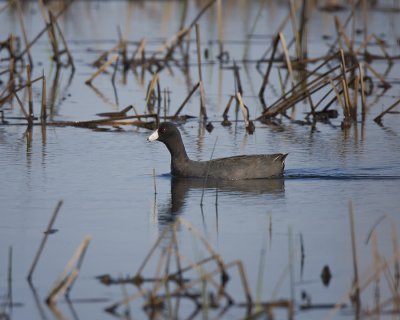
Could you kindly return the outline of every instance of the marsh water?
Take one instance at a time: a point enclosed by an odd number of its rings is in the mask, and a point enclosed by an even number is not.
[[[209,9],[200,20],[202,48],[210,51],[202,66],[208,118],[215,127],[210,133],[196,117],[179,125],[188,154],[193,159],[202,160],[233,155],[283,152],[288,154],[284,179],[268,181],[205,183],[197,180],[176,180],[169,175],[169,153],[163,144],[145,142],[150,130],[133,126],[110,127],[107,131],[70,127],[34,127],[30,133],[24,125],[0,125],[0,301],[7,301],[9,250],[12,246],[12,308],[6,307],[12,319],[45,319],[57,317],[42,303],[54,282],[84,237],[91,234],[91,241],[78,278],[70,294],[73,309],[62,298],[58,306],[64,319],[112,319],[103,309],[124,296],[124,288],[101,285],[94,277],[107,273],[115,277],[133,275],[162,231],[179,217],[183,217],[202,233],[225,261],[241,260],[245,267],[251,291],[254,295],[261,280],[261,300],[266,301],[293,297],[297,303],[295,319],[322,319],[330,312],[325,309],[299,310],[306,294],[314,304],[336,304],[350,289],[354,276],[349,215],[349,202],[354,211],[358,265],[360,277],[374,264],[370,234],[375,229],[379,255],[389,258],[393,255],[392,226],[400,227],[400,116],[395,113],[385,115],[382,127],[372,119],[399,98],[399,67],[396,59],[387,78],[394,86],[385,92],[376,86],[365,121],[356,123],[348,130],[341,130],[342,112],[338,104],[339,117],[327,123],[319,123],[313,128],[283,119],[280,125],[266,125],[255,121],[256,131],[249,135],[242,121],[234,122],[229,128],[220,125],[224,108],[235,87],[232,69],[221,66],[216,58],[217,27],[214,9]],[[107,2],[74,2],[59,20],[78,69],[71,78],[69,69],[56,70],[49,60],[49,42],[44,36],[32,49],[34,60],[33,76],[45,74],[49,85],[57,78],[55,98],[51,103],[50,119],[64,121],[97,119],[96,113],[118,111],[131,104],[141,113],[145,108],[146,87],[152,76],[147,74],[143,82],[131,73],[124,83],[118,73],[114,91],[109,74],[99,76],[90,87],[83,83],[95,70],[91,64],[104,51],[118,43],[118,32],[133,43],[145,38],[149,47],[154,50],[179,29],[182,7],[181,1],[158,1],[140,2],[111,1]],[[240,68],[244,95],[252,119],[262,111],[257,95],[262,78],[254,64],[240,62],[259,58],[270,45],[271,36],[289,9],[279,2],[224,2],[224,41],[231,60],[236,59]],[[197,81],[197,66],[194,62],[186,74],[174,67],[160,73],[160,86],[170,91],[170,113],[174,112]],[[368,12],[371,30],[385,38],[390,55],[399,55],[398,11],[372,10]],[[323,35],[335,36],[333,14],[314,11],[309,28],[309,52],[320,56],[329,46]],[[51,234],[33,276],[38,302],[26,281],[26,277],[53,210],[60,199],[63,203]],[[29,37],[33,37],[44,27],[37,4],[28,2],[23,7]],[[1,12],[1,38],[20,31],[16,11]],[[200,258],[206,255],[190,234],[178,227],[178,239],[182,248]],[[281,95],[276,71],[265,99],[273,102]],[[184,109],[183,114],[199,116],[199,97],[196,93]],[[195,17],[204,2],[189,2],[188,21]],[[323,266],[328,266],[333,276],[328,286],[324,285],[320,277]],[[373,289],[363,291],[364,305],[374,305]],[[346,301],[348,307],[343,311],[338,310],[334,317],[355,317]],[[7,116],[22,116],[15,104],[7,107]],[[140,306],[131,310],[133,319],[143,318],[145,314]],[[35,91],[35,113],[40,113],[40,90],[40,86]],[[233,309],[224,318],[240,318],[244,311]],[[309,111],[309,106],[298,104],[296,111],[298,117]],[[387,68],[384,60],[373,65],[381,72]],[[231,285],[239,293],[241,289],[237,281]],[[382,300],[388,290],[382,285]],[[230,119],[235,119],[235,113],[231,110]],[[289,258],[291,245],[294,258]]]

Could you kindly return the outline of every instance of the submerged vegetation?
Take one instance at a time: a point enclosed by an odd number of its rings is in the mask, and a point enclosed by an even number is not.
[[[119,130],[132,125],[150,129],[157,127],[160,121],[167,120],[181,122],[198,117],[202,126],[211,132],[214,125],[231,126],[233,121],[244,125],[249,135],[258,129],[257,122],[269,126],[280,126],[286,122],[296,125],[308,126],[313,130],[318,123],[331,125],[331,120],[339,118],[341,130],[345,130],[371,120],[382,127],[385,117],[396,116],[394,110],[400,103],[398,95],[371,119],[370,111],[393,85],[389,77],[392,68],[400,59],[400,55],[390,55],[386,39],[369,28],[368,11],[380,6],[380,1],[352,0],[345,6],[338,5],[336,1],[323,2],[287,0],[287,14],[277,29],[271,33],[263,55],[254,60],[244,55],[242,60],[233,60],[224,43],[224,6],[230,4],[220,0],[199,1],[201,5],[196,16],[189,22],[186,14],[191,1],[182,1],[183,11],[180,28],[168,38],[161,40],[156,50],[148,46],[148,39],[144,37],[138,42],[126,39],[119,30],[118,41],[107,50],[101,51],[91,65],[92,73],[85,79],[85,85],[103,99],[108,100],[94,84],[99,77],[108,78],[114,90],[116,102],[118,106],[117,77],[126,85],[129,73],[141,82],[151,78],[142,94],[144,105],[140,108],[133,105],[123,106],[121,111],[97,113],[92,120],[68,121],[56,119],[55,102],[59,93],[60,70],[69,71],[69,84],[80,66],[68,44],[58,20],[66,14],[73,2],[66,1],[54,11],[50,5],[39,0],[36,6],[41,13],[44,25],[43,30],[30,40],[26,31],[22,3],[18,0],[11,0],[0,4],[0,15],[13,9],[18,16],[22,34],[12,34],[0,39],[0,126],[27,126],[26,135],[28,143],[32,127],[39,125],[43,128],[71,126],[100,130]],[[130,318],[130,305],[134,304],[150,318],[193,319],[201,315],[206,318],[224,318],[234,309],[244,319],[271,318],[282,309],[288,319],[294,319],[297,312],[313,309],[328,309],[327,317],[331,319],[340,309],[355,314],[356,318],[400,314],[400,258],[396,226],[391,224],[393,256],[385,257],[378,251],[377,236],[373,228],[367,242],[371,244],[373,263],[368,267],[359,265],[357,258],[356,225],[351,204],[349,210],[354,272],[353,282],[341,300],[322,305],[314,304],[306,292],[301,303],[291,297],[266,301],[253,291],[247,279],[245,262],[238,260],[226,262],[201,233],[181,217],[164,229],[134,276],[99,275],[98,280],[105,286],[121,286],[123,295],[117,302],[108,304],[105,311],[120,319]],[[224,102],[225,109],[218,119],[211,118],[207,106],[207,84],[202,73],[205,64],[214,64],[223,69],[231,70],[235,86]],[[73,305],[69,296],[73,285],[77,279],[91,238],[87,235],[72,257],[44,300],[58,320],[64,317],[57,307],[59,297],[64,294],[69,304]],[[334,34],[326,37],[325,42],[329,44],[326,52],[314,52],[307,41],[310,20],[322,12],[328,12],[335,25]],[[196,81],[187,88],[188,93],[172,112],[169,85],[160,81],[160,75],[178,70],[187,75],[194,65],[197,73]],[[51,49],[51,58],[57,70],[51,82],[44,74],[32,78],[32,69],[38,67],[30,49],[46,37]],[[210,45],[218,47],[216,57],[211,57],[207,46],[201,41],[202,31],[198,23],[211,10],[215,10],[218,28],[218,38]],[[257,98],[261,112],[251,115],[247,100],[252,95],[244,91],[241,78],[242,69],[251,69],[259,74]],[[62,205],[61,201],[57,206],[46,230],[27,277],[40,311],[43,299],[36,293],[33,274],[48,237],[54,232],[53,225]],[[12,308],[19,306],[12,300],[13,255],[11,247],[8,258],[8,273],[7,294],[0,296],[0,319],[9,319]],[[177,228],[181,228],[203,247],[193,254],[180,247],[176,232]],[[273,76],[279,80],[279,97],[274,101],[266,98]],[[182,114],[185,107],[198,94],[199,115]],[[289,261],[281,277],[290,277],[293,261]],[[299,114],[295,109],[301,104],[308,107],[306,114]],[[323,272],[323,278],[329,282],[330,272],[327,266]],[[256,3],[262,11],[270,1],[261,1]],[[344,19],[335,14],[340,11],[347,13]],[[20,109],[20,116],[13,115],[15,109]],[[289,250],[293,250],[293,239],[290,239]],[[252,31],[248,35],[249,40],[256,36]],[[247,52],[252,43],[244,43]],[[281,285],[279,278],[276,283],[277,291]],[[302,258],[306,252],[302,244]],[[149,260],[158,260],[151,265]],[[256,16],[254,26],[259,22]]]

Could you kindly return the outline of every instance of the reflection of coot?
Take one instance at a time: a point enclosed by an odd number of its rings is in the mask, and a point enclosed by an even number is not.
[[[157,130],[147,139],[151,141],[157,140],[163,142],[167,147],[171,155],[171,172],[174,177],[208,177],[218,179],[232,180],[255,179],[262,179],[283,176],[284,162],[287,154],[253,155],[245,155],[214,159],[207,161],[198,161],[190,160],[187,154],[179,131],[174,124],[166,122],[161,124]]]
[[[246,195],[259,195],[263,194],[276,195],[283,195],[284,191],[284,179],[264,179],[242,180],[226,180],[212,179],[192,178],[181,178],[171,177],[171,203],[170,207],[165,207],[159,211],[159,220],[160,224],[168,224],[174,222],[176,217],[180,212],[186,201],[187,195],[192,191],[196,190],[201,191],[203,188],[208,189],[217,189],[222,192],[229,192]]]

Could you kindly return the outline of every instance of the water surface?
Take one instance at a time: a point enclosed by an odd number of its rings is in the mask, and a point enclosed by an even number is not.
[[[77,247],[87,234],[92,238],[80,275],[71,293],[73,299],[99,298],[99,303],[74,303],[74,309],[79,318],[111,319],[102,309],[124,297],[120,287],[107,287],[98,283],[94,276],[107,273],[116,277],[134,274],[160,233],[179,217],[183,217],[204,234],[210,243],[226,262],[241,259],[245,266],[251,290],[255,294],[260,275],[259,263],[265,249],[262,296],[265,301],[291,297],[289,273],[285,271],[289,263],[289,233],[293,235],[294,298],[300,304],[302,290],[310,294],[313,303],[336,303],[349,290],[353,277],[351,242],[348,208],[350,200],[354,210],[359,269],[362,274],[372,265],[371,243],[365,243],[374,224],[386,215],[376,228],[379,251],[382,256],[390,257],[392,253],[391,226],[399,226],[400,155],[399,114],[385,115],[383,128],[371,120],[398,98],[398,84],[384,94],[369,110],[364,124],[358,123],[346,132],[340,129],[341,116],[330,124],[317,123],[315,129],[283,120],[282,126],[269,126],[256,122],[256,130],[252,136],[247,133],[242,122],[226,127],[220,126],[221,115],[234,87],[232,71],[214,64],[203,65],[209,120],[213,121],[214,129],[210,134],[196,118],[179,126],[190,158],[198,160],[244,154],[287,152],[285,179],[270,181],[205,183],[200,180],[175,180],[169,174],[169,153],[162,144],[145,142],[151,131],[131,126],[103,132],[71,127],[34,127],[30,133],[25,126],[0,126],[0,201],[1,205],[0,240],[0,295],[7,293],[7,259],[9,247],[13,249],[12,294],[16,305],[12,310],[12,319],[43,319],[25,278],[53,210],[60,198],[64,202],[54,227],[58,230],[49,240],[34,275],[34,283],[41,302]],[[153,48],[159,46],[162,38],[172,35],[179,25],[180,1],[143,3],[111,2],[75,2],[61,22],[77,63],[77,71],[69,83],[69,70],[61,70],[52,119],[65,121],[96,119],[96,113],[120,110],[131,103],[143,112],[148,74],[144,85],[130,74],[126,85],[117,80],[118,102],[108,76],[102,76],[94,81],[102,96],[83,82],[94,70],[90,65],[101,50],[108,49],[117,42],[116,26],[120,25],[127,39],[137,41],[145,36]],[[260,4],[255,2],[243,7],[235,2],[225,14],[225,38],[229,52],[240,61],[245,52],[244,43]],[[160,73],[160,84],[171,91],[171,113],[177,108],[197,79],[197,66],[192,66],[189,75]],[[251,63],[247,70],[241,65],[244,96],[253,118],[262,110],[256,95],[262,78]],[[333,32],[331,15],[322,14],[312,19],[310,45],[318,55],[326,50],[320,35]],[[396,28],[395,13],[371,12],[372,28],[388,36],[390,54],[400,51],[390,40]],[[265,35],[265,30],[275,30],[287,9],[273,3],[256,26],[255,33]],[[33,72],[38,75],[44,70],[51,80],[56,73],[48,62],[48,44],[44,38],[32,51],[45,66],[36,65]],[[203,46],[218,50],[207,41],[216,39],[215,11],[210,11],[201,21]],[[181,250],[203,258],[206,253],[183,228],[177,228]],[[29,3],[25,9],[32,37],[42,26],[37,6]],[[254,38],[247,53],[257,59],[267,49],[270,39]],[[14,13],[1,13],[4,27],[0,34],[4,38],[9,31],[18,32]],[[306,312],[296,309],[297,319],[319,319],[327,314],[326,310]],[[320,274],[326,264],[334,275],[329,286],[322,285]],[[198,96],[194,95],[183,113],[198,115]],[[266,97],[272,101],[279,95],[277,77],[271,89]],[[75,317],[67,305],[62,301],[58,307],[67,319]],[[391,79],[399,79],[397,63],[390,74]],[[300,234],[303,240],[305,257],[301,262]],[[199,8],[192,5],[188,17],[194,17]],[[233,281],[232,288],[240,295],[239,281]],[[298,115],[309,110],[299,104]],[[137,306],[132,313],[142,315],[141,306]],[[237,318],[241,312],[232,309],[231,316]],[[10,113],[20,115],[15,106]],[[52,317],[46,306],[43,312]],[[385,69],[383,61],[377,68]],[[158,191],[154,195],[154,180]]]

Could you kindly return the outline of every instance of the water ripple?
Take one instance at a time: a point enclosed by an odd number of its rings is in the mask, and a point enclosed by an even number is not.
[[[372,172],[377,171],[381,171],[380,168],[365,168],[355,171],[357,172],[350,172],[340,169],[294,169],[286,170],[284,176],[286,180],[291,179],[305,179],[328,180],[400,180],[400,175],[396,175],[375,173],[367,173],[364,171]]]

